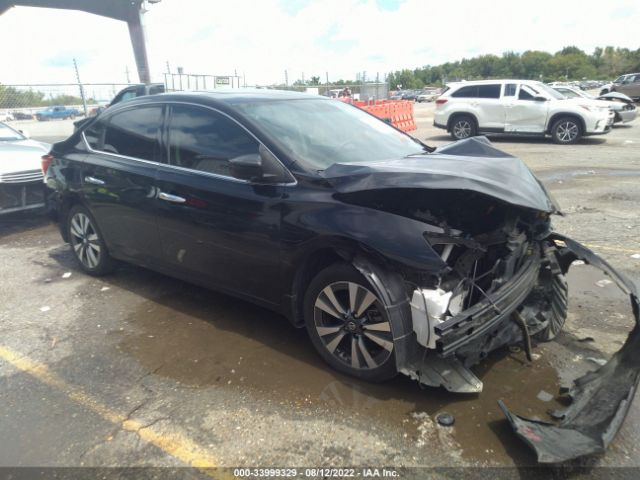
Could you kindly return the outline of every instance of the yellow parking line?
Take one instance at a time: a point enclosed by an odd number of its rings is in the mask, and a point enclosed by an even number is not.
[[[120,426],[123,430],[135,433],[142,439],[152,444],[166,453],[178,459],[188,465],[201,469],[217,468],[218,462],[209,453],[187,438],[178,434],[163,434],[135,420],[129,419],[124,415],[107,406],[78,387],[67,383],[45,365],[32,360],[0,344],[0,358],[10,364],[17,369],[27,373],[41,382],[59,391],[75,402],[90,410],[109,422]],[[223,472],[218,472],[217,478]]]

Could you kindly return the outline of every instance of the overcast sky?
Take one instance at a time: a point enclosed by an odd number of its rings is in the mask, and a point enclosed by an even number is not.
[[[575,45],[589,52],[595,47],[610,45],[635,49],[640,47],[640,3],[636,0],[538,0],[534,2],[459,0],[453,2],[416,0],[162,0],[160,4],[150,5],[145,18],[152,79],[162,82],[167,60],[172,69],[182,65],[186,73],[215,74],[246,74],[247,85],[284,82],[284,69],[288,70],[290,83],[302,76],[320,75],[323,82],[328,71],[330,81],[342,78],[355,78],[356,72],[366,71],[368,79],[394,70],[452,61],[481,54],[536,49],[554,52],[567,45]],[[17,7],[0,16],[0,82],[5,84],[22,83],[58,83],[75,81],[71,60],[77,58],[84,82],[125,82],[128,67],[132,81],[138,81],[126,24],[81,12]]]

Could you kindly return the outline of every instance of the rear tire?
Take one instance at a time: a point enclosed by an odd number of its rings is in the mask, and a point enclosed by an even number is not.
[[[476,122],[474,118],[468,115],[458,115],[454,117],[451,123],[450,129],[450,133],[453,139],[457,140],[461,140],[467,138],[477,135],[477,126]]]
[[[554,143],[566,145],[575,144],[582,136],[582,128],[580,122],[576,119],[572,117],[562,117],[554,122],[551,129],[551,135]]]
[[[344,263],[336,263],[319,272],[309,285],[304,298],[304,318],[307,330],[313,344],[320,355],[330,366],[339,371],[367,381],[380,382],[391,379],[397,375],[393,338],[390,321],[383,301],[375,295],[375,290],[363,276],[351,265]]]
[[[95,276],[100,276],[105,275],[113,271],[116,265],[108,251],[102,235],[93,216],[91,214],[88,209],[80,205],[76,205],[71,208],[67,217],[67,221],[66,225],[68,238],[75,257],[81,269],[90,275]]]

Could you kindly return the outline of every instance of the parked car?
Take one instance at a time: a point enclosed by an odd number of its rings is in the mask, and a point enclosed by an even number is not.
[[[161,83],[153,83],[149,84],[138,84],[129,86],[119,91],[110,103],[104,106],[100,106],[95,109],[95,114],[90,115],[86,118],[74,122],[74,130],[76,130],[91,120],[90,117],[97,116],[109,107],[135,98],[150,95],[160,94],[165,92],[165,86]]]
[[[32,120],[34,117],[34,115],[28,112],[14,111],[12,114],[14,120]]]
[[[583,98],[605,102],[606,106],[614,112],[614,123],[625,123],[633,121],[637,115],[637,110],[632,99],[625,95],[618,92],[611,92],[595,97],[581,90],[578,90],[567,87],[557,87],[554,89],[567,98]]]
[[[43,110],[37,112],[35,116],[38,121],[48,121],[58,119],[73,119],[77,116],[81,115],[80,111],[75,108],[70,108],[63,106],[50,106]]]
[[[11,112],[7,111],[0,111],[0,122],[4,122],[13,121],[14,119],[13,115]]]
[[[420,103],[425,102],[431,102],[435,100],[440,94],[440,91],[437,89],[433,89],[429,90],[425,90],[419,93],[416,97],[416,101]]]
[[[417,91],[409,90],[402,92],[401,100],[408,100],[415,101],[417,97],[418,93]]]
[[[526,135],[550,135],[555,143],[570,144],[577,142],[583,136],[609,133],[615,115],[606,106],[589,99],[567,99],[552,88],[540,82],[523,80],[484,80],[453,84],[436,100],[434,126],[448,130],[454,139],[460,139],[484,133],[496,133]]]
[[[640,73],[633,73],[631,74],[626,74],[619,77],[611,83],[603,87],[600,93],[602,95],[611,92],[617,92],[622,93],[636,100],[640,100]]]
[[[5,124],[0,122],[0,216],[10,213],[44,207],[44,193],[43,174],[41,168],[41,157],[49,151],[50,145],[28,139],[27,136]]]
[[[353,106],[315,95],[260,90],[253,92],[179,93],[145,97],[114,106],[64,141],[55,144],[43,161],[49,206],[81,269],[91,275],[105,275],[114,268],[116,259],[140,265],[247,300],[285,314],[296,327],[305,327],[319,356],[337,370],[369,381],[381,381],[402,373],[422,383],[459,392],[480,392],[483,383],[467,368],[481,361],[494,349],[523,342],[552,340],[564,326],[567,304],[566,271],[577,258],[603,270],[626,291],[638,315],[636,286],[588,249],[551,229],[550,218],[560,209],[523,162],[493,147],[485,138],[471,138],[434,149]],[[611,439],[629,408],[639,376],[637,347],[640,337],[638,325],[623,348],[608,365],[576,382],[590,387],[572,391],[575,400],[559,427],[515,416],[501,405],[520,437],[535,430],[536,442],[528,442],[545,462],[553,462],[601,450],[601,436]]]

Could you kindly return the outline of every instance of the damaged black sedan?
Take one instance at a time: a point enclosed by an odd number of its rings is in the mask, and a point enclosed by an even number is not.
[[[482,382],[468,369],[499,347],[522,343],[530,354],[532,342],[552,340],[562,328],[567,314],[568,285],[564,277],[572,261],[578,258],[604,270],[628,293],[637,319],[638,303],[636,287],[587,249],[551,231],[550,217],[560,209],[523,162],[493,147],[486,139],[474,138],[433,149],[355,107],[324,98],[289,92],[245,92],[165,94],[131,101],[110,109],[55,146],[45,162],[48,205],[83,270],[95,276],[109,273],[120,259],[263,305],[287,316],[295,326],[305,327],[320,356],[336,370],[370,381],[385,381],[401,372],[425,385],[466,393],[482,391]],[[574,403],[559,422],[546,424],[517,417],[501,405],[517,433],[537,450],[540,462],[561,461],[605,449],[625,416],[638,381],[637,328],[612,362],[576,382]]]

